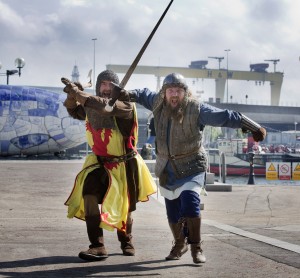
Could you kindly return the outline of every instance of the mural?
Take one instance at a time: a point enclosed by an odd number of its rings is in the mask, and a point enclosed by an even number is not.
[[[69,116],[63,104],[66,94],[38,88],[21,86],[0,85],[0,156],[23,155],[35,155],[51,153],[58,153],[67,149],[78,146],[85,142],[85,123],[74,119]]]

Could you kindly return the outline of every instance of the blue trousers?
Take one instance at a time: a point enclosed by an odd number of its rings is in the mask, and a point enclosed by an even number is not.
[[[168,221],[171,223],[178,223],[179,219],[183,217],[185,218],[188,217],[196,217],[200,216],[200,196],[196,192],[189,190],[187,190],[182,192],[178,198],[173,200],[169,200],[165,198],[165,202]]]

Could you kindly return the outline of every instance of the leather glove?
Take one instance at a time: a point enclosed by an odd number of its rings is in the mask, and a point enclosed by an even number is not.
[[[129,94],[125,89],[122,89],[120,92],[118,99],[118,100],[123,101],[130,101]]]
[[[74,83],[70,82],[69,80],[65,78],[61,78],[62,83],[63,83],[66,85],[64,89],[62,90],[68,94],[68,98],[70,96],[72,97],[82,105],[84,106],[84,105],[86,101],[90,95],[86,93],[79,89],[83,89],[82,85],[79,83],[78,82]]]
[[[124,89],[123,88],[120,92],[120,94],[118,98],[118,100],[123,101],[136,102],[137,100],[137,95],[131,91],[127,91]]]
[[[262,141],[264,140],[266,136],[266,132],[265,128],[262,127],[257,130],[255,131],[252,131],[252,135],[254,140],[255,141],[257,142]]]
[[[112,100],[113,98],[115,102],[118,98],[119,100],[120,93],[123,89],[116,84],[112,82],[111,82],[114,86],[113,85],[111,96]]]
[[[112,93],[112,98],[108,101],[106,107],[105,105],[105,109],[107,112],[111,112],[112,111],[114,106],[115,106],[115,103],[117,100],[122,101],[130,101],[127,91],[121,88],[119,85],[112,82],[110,82],[114,85]]]
[[[64,92],[72,96],[76,99],[76,95],[79,89],[76,84],[72,83],[70,83],[66,85],[63,90]]]
[[[66,78],[62,77],[61,79],[62,83],[66,85],[64,89],[63,90],[64,92],[68,94],[69,97],[71,95],[75,100],[76,98],[76,93],[78,90],[78,86],[74,83],[73,83]]]
[[[74,83],[78,88],[80,91],[84,91],[84,88],[80,82],[74,82]]]
[[[123,101],[136,102],[136,94],[135,94],[130,91],[128,91],[120,87],[119,85],[112,82],[111,82],[114,86],[112,96],[113,99],[118,99],[119,101]]]

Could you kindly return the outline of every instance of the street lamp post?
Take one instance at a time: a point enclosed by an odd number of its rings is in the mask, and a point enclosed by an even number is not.
[[[7,79],[7,85],[9,85],[9,76],[12,75],[17,74],[17,72],[20,77],[21,75],[21,70],[25,65],[25,60],[22,58],[16,58],[15,61],[15,65],[17,69],[18,67],[18,70],[6,70],[6,72],[4,73],[0,73],[0,75],[6,75]],[[2,68],[2,64],[0,62],[0,69]]]
[[[95,73],[95,43],[97,39],[98,38],[93,38],[92,41],[93,39],[94,50],[93,65],[93,76],[94,90],[96,89]]]
[[[7,84],[8,86],[9,84],[9,77],[10,75],[14,75],[14,74],[18,73],[18,70],[6,70]]]
[[[228,53],[230,50],[231,49],[226,49],[223,51],[226,51],[227,55],[227,95],[226,100],[227,98],[227,104],[228,102]]]
[[[255,183],[254,165],[254,156],[255,156],[254,152],[249,152],[248,155],[250,166],[249,170],[248,185],[254,185]]]
[[[295,127],[295,152],[296,154],[296,150],[297,138],[297,124],[299,124],[295,121],[294,123]]]

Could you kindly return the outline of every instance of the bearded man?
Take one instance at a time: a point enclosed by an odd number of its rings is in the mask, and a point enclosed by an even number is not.
[[[201,244],[200,192],[205,183],[205,175],[207,168],[207,157],[202,144],[202,136],[205,125],[224,127],[241,128],[245,132],[251,132],[255,141],[262,141],[266,135],[266,131],[258,124],[239,112],[219,109],[193,99],[183,76],[175,72],[166,76],[161,90],[158,94],[147,89],[128,91],[121,91],[121,98],[135,101],[153,112],[156,135],[156,163],[155,174],[159,178],[161,195],[165,198],[165,202],[168,221],[174,238],[174,244],[166,260],[177,260],[188,251],[188,244],[190,245],[191,253],[194,263],[198,264],[206,261]]]
[[[127,256],[135,256],[135,250],[132,241],[132,230],[133,220],[130,212],[135,210],[137,201],[148,201],[148,196],[156,192],[156,185],[145,163],[136,150],[137,138],[137,121],[135,105],[127,101],[117,101],[112,112],[108,112],[104,109],[108,101],[113,95],[113,86],[111,82],[119,84],[118,76],[110,70],[105,70],[98,75],[96,86],[96,96],[83,92],[82,86],[77,83],[69,83],[63,90],[68,94],[64,104],[68,112],[73,118],[86,121],[86,131],[87,141],[93,153],[87,156],[82,170],[76,177],[75,184],[71,194],[65,204],[68,206],[68,218],[76,217],[85,221],[90,245],[88,250],[79,253],[79,258],[90,261],[107,259],[108,254],[104,245],[103,228],[111,231],[117,228],[117,234],[123,254]],[[101,212],[99,205],[101,203]]]

